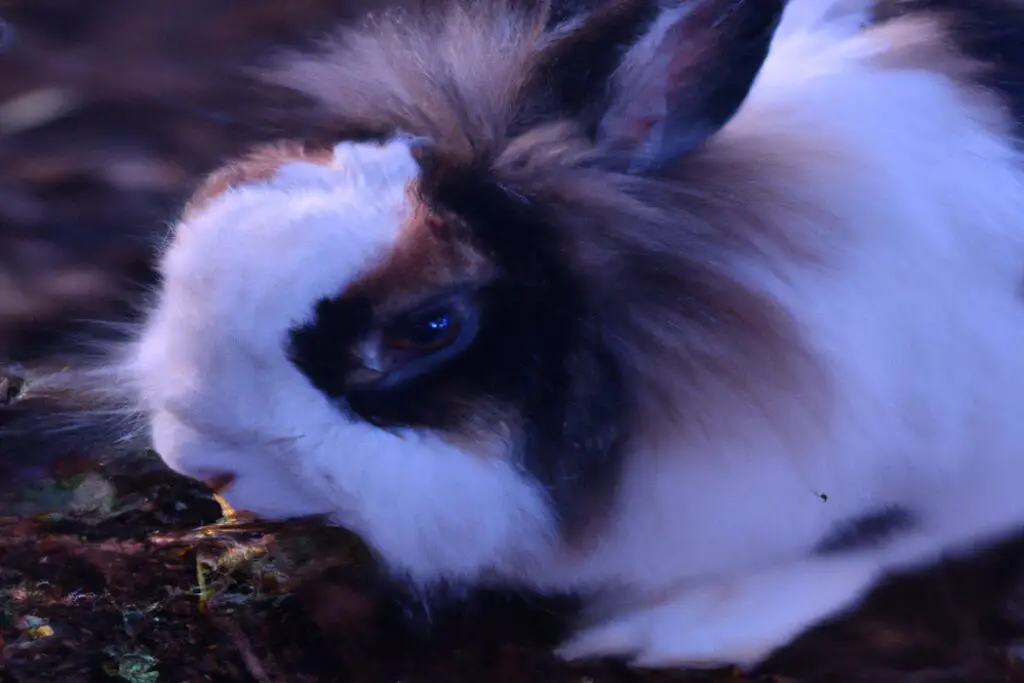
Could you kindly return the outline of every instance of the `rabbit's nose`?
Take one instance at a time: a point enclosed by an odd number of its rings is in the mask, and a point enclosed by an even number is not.
[[[214,494],[219,494],[230,486],[238,476],[234,473],[230,472],[219,472],[204,479],[204,483],[212,490]]]

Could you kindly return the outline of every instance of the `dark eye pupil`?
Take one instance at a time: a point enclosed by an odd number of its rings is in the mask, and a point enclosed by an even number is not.
[[[456,312],[449,310],[444,311],[435,311],[430,314],[407,320],[400,324],[393,327],[385,335],[384,341],[385,345],[391,348],[409,351],[422,352],[443,348],[455,340],[460,328],[460,320]]]
[[[408,336],[411,341],[421,344],[430,344],[445,336],[452,325],[452,321],[449,315],[445,314],[434,317],[428,320],[416,323],[410,326],[408,332]]]

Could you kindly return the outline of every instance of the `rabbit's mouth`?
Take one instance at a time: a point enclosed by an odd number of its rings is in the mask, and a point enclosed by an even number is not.
[[[222,495],[214,490],[213,497],[221,508],[223,520],[238,529],[271,531],[276,529],[295,530],[329,527],[336,528],[348,528],[334,522],[329,514],[312,514],[281,518],[267,517],[257,512],[246,509],[237,509]]]
[[[224,472],[205,479],[203,483],[212,491],[215,496],[218,496],[234,482],[237,477],[234,473]]]

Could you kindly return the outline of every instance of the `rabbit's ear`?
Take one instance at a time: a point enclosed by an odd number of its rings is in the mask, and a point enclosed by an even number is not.
[[[598,126],[597,136],[601,143],[626,151],[634,171],[654,171],[697,149],[731,119],[746,98],[767,56],[770,45],[786,4],[785,0],[688,0],[676,8],[667,10],[627,55],[612,84],[612,99]]]
[[[595,133],[597,124],[607,106],[609,87],[613,75],[620,67],[626,54],[654,24],[661,11],[659,0],[608,0],[590,12],[575,15],[557,26],[548,35],[548,43],[539,56],[531,91],[532,98],[518,120],[525,128],[546,119],[567,117],[581,120],[591,134]]]
[[[601,145],[626,153],[634,172],[654,171],[697,149],[731,119],[746,98],[760,70],[785,7],[786,0],[675,0],[666,4],[641,0],[623,0],[595,13],[561,40],[556,39],[550,50],[560,57],[553,62],[569,86],[563,89],[564,112],[581,118]]]

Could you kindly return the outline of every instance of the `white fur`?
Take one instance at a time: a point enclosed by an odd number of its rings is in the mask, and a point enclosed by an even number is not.
[[[752,414],[705,415],[705,438],[667,445],[664,453],[632,453],[612,519],[596,547],[583,553],[557,547],[541,494],[499,458],[468,453],[430,433],[388,433],[345,419],[283,356],[284,332],[310,315],[317,299],[342,292],[351,280],[386,256],[408,214],[405,186],[417,177],[405,143],[338,146],[339,169],[284,169],[277,180],[233,189],[178,232],[163,261],[163,294],[138,345],[133,370],[151,412],[155,447],[172,468],[199,479],[227,469],[240,475],[225,497],[235,506],[271,516],[325,512],[365,537],[386,560],[420,580],[441,576],[500,580],[546,588],[615,589],[599,603],[613,610],[565,647],[567,658],[628,653],[641,665],[754,664],[816,622],[855,604],[879,577],[997,537],[1024,523],[1024,300],[1024,177],[1013,144],[940,75],[921,71],[883,71],[867,61],[888,48],[877,36],[859,32],[861,3],[794,0],[750,99],[713,145],[782,138],[809,152],[794,194],[829,210],[836,226],[793,222],[829,256],[821,263],[743,264],[748,282],[786,307],[829,372],[836,393],[824,426],[794,430]],[[875,551],[817,559],[809,551],[834,525],[890,502],[911,508],[923,522],[918,532]]]

